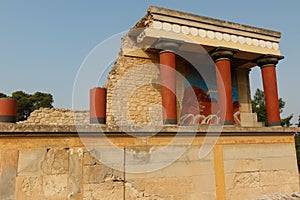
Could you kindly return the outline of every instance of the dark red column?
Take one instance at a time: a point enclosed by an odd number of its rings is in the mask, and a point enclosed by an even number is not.
[[[221,124],[228,125],[233,125],[234,123],[233,112],[232,91],[231,69],[231,61],[230,61],[233,55],[233,52],[229,50],[224,50],[222,49],[213,53],[212,56],[215,61],[216,67],[216,74],[218,93],[218,100],[220,111],[220,116]]]
[[[177,119],[176,98],[176,56],[173,52],[169,51],[161,51],[160,54],[160,67],[161,87],[162,101],[162,105],[164,109],[163,116],[163,120],[164,124],[177,124]]]
[[[97,87],[90,90],[90,123],[99,124],[105,124],[106,122],[106,89],[104,88]]]
[[[276,64],[278,63],[278,59],[276,58],[263,58],[258,61],[258,64],[261,68],[262,78],[266,105],[267,117],[268,125],[271,126],[280,126],[281,124],[280,115],[280,111],[278,97],[278,92],[276,74]]]

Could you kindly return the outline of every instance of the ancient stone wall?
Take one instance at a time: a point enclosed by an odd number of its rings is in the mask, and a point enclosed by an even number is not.
[[[109,74],[107,82],[105,86],[107,89],[107,125],[114,125],[124,126],[133,125],[137,126],[154,125],[162,125],[161,95],[160,86],[159,68],[157,64],[158,62],[158,54],[152,54],[150,53],[146,56],[139,55],[133,53],[137,48],[134,43],[130,39],[129,37],[124,37],[120,54],[115,64]]]
[[[40,108],[40,109],[33,111],[30,115],[26,121],[22,121],[18,122],[18,124],[39,125],[66,125],[83,124],[89,124],[89,111],[74,111],[66,109],[54,108]]]
[[[0,146],[0,199],[101,199],[118,200],[123,199],[146,200],[157,199],[161,200],[220,199],[269,199],[266,197],[280,193],[290,195],[295,192],[299,191],[298,173],[295,154],[293,135],[227,136],[221,136],[216,144],[206,156],[199,158],[199,152],[204,142],[205,136],[197,135],[190,146],[186,146],[186,137],[180,138],[170,152],[161,149],[168,146],[174,138],[173,134],[156,136],[150,138],[144,137],[116,136],[98,137],[86,135],[78,137],[77,133],[61,133],[42,135],[31,133],[31,135],[14,132],[12,137],[9,133],[1,133]],[[174,154],[180,151],[184,149],[183,154],[172,160]],[[88,146],[84,141],[83,137],[87,136]],[[161,153],[155,159],[155,152]],[[110,143],[104,141],[108,139]]]

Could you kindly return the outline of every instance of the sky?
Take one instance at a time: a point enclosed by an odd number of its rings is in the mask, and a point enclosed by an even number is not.
[[[50,1],[32,0],[23,1],[7,0],[0,0],[0,91],[9,95],[16,90],[22,90],[28,93],[33,93],[37,91],[51,93],[54,97],[54,106],[61,108],[72,108],[72,97],[73,87],[77,73],[84,60],[97,45],[113,35],[123,32],[129,29],[146,14],[147,10],[150,5],[173,9],[200,15],[239,23],[279,31],[283,34],[280,45],[281,52],[286,58],[277,65],[277,75],[279,91],[279,95],[286,103],[282,118],[292,113],[296,122],[300,112],[299,96],[297,82],[300,76],[300,69],[298,65],[300,41],[299,37],[300,27],[300,1],[294,0],[283,1],[275,0],[253,0],[249,1],[233,0],[216,0],[212,1],[194,0],[187,1],[165,0],[132,0],[126,1],[116,0],[104,1],[54,0]],[[250,72],[252,96],[256,88],[262,88],[260,69],[256,67]]]

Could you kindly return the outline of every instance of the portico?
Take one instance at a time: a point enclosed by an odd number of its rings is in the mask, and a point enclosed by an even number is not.
[[[250,92],[249,75],[251,68],[259,66],[261,70],[267,110],[269,126],[280,126],[280,117],[278,101],[278,92],[276,77],[276,64],[284,57],[280,55],[279,44],[281,34],[278,32],[200,16],[154,7],[150,7],[146,16],[136,25],[135,30],[129,33],[129,37],[136,41],[137,45],[144,50],[127,51],[127,55],[145,56],[149,52],[159,55],[162,100],[164,124],[173,124],[193,121],[193,123],[211,123],[214,117],[218,115],[218,123],[226,125],[240,124],[243,127],[260,127],[263,125],[257,122],[257,118],[256,114],[252,113]],[[209,83],[206,82],[208,89],[199,88],[207,95],[208,100],[201,104],[198,97],[199,104],[198,113],[188,108],[186,110],[183,104],[184,98],[177,100],[183,106],[177,106],[176,101],[176,96],[182,96],[187,90],[182,84],[180,85],[176,79],[175,71],[183,71],[184,66],[176,66],[178,57],[189,62],[193,68],[204,68],[209,59],[202,54],[207,54],[214,63],[208,70],[215,70],[215,86],[210,89]],[[216,100],[218,104],[218,111],[214,112],[210,105],[215,105]],[[210,112],[207,116],[207,111],[201,109],[203,105],[210,108]],[[192,120],[188,118],[181,118],[185,116],[195,116]],[[191,85],[196,95],[195,90],[195,85]],[[187,80],[191,82],[189,78],[186,74]],[[184,108],[187,112],[183,115]],[[203,48],[204,52],[198,50]]]

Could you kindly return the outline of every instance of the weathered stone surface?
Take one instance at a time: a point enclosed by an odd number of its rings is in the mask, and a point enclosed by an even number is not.
[[[68,175],[66,174],[60,174],[56,175],[51,175],[43,176],[43,183],[42,188],[43,186],[43,191],[45,198],[59,200],[63,199],[67,199],[68,193],[67,184],[68,186]]]
[[[98,158],[94,158],[96,157],[90,154],[92,153],[88,152],[85,152],[83,156],[83,162],[86,167],[86,165],[91,166],[96,165],[100,165],[100,162]]]
[[[224,162],[224,173],[242,172],[254,172],[263,170],[263,165],[261,159],[249,159],[245,158],[247,159],[232,160],[228,160]]]
[[[80,199],[82,194],[82,188],[81,190],[82,184],[82,180],[83,174],[82,176],[83,158],[83,152],[82,148],[77,148],[79,149],[70,149],[69,163],[68,186],[68,199],[77,200],[75,199]]]
[[[145,194],[158,195],[175,195],[189,193],[193,192],[193,177],[180,177],[178,178],[174,177],[172,178],[149,178],[145,179]]]
[[[2,150],[4,151],[0,151],[0,168],[0,199],[3,200],[10,200],[15,199],[15,188],[16,182],[17,168],[18,156],[19,152],[16,150],[10,151]]]
[[[68,172],[69,166],[69,155],[67,150],[65,149],[58,149],[52,148],[47,151],[45,159],[42,165],[43,172],[47,174],[64,174]]]
[[[72,125],[77,124],[75,125],[84,124],[89,124],[89,111],[74,111],[65,109],[57,108],[40,108],[40,109],[33,111],[30,115],[26,121],[21,121],[17,123],[19,124],[23,124],[28,125],[26,124],[39,125]]]
[[[123,182],[119,182],[107,181],[108,182],[97,184],[84,184],[83,189],[83,200],[108,200],[106,199],[113,200],[120,200],[124,199],[124,186]]]
[[[16,199],[28,200],[37,199],[42,199],[44,198],[43,185],[43,177],[39,176],[33,177],[35,176],[30,177],[26,176],[21,176],[16,178]]]
[[[36,176],[42,173],[41,166],[41,165],[45,158],[47,151],[47,149],[39,149],[35,150],[21,151],[19,152],[18,171],[18,176],[27,176],[29,175]]]

